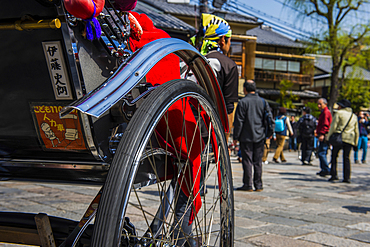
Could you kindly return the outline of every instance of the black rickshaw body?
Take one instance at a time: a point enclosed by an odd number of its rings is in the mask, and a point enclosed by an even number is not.
[[[177,55],[193,70],[199,84],[204,88],[214,101],[225,129],[228,129],[227,116],[222,95],[214,74],[207,62],[193,47],[182,41],[174,39],[155,42],[146,46],[132,54],[126,46],[129,34],[123,34],[112,42],[108,29],[100,40],[89,41],[83,35],[81,25],[75,24],[83,22],[68,15],[60,1],[33,0],[19,1],[3,0],[0,4],[0,73],[1,77],[0,90],[0,177],[88,182],[104,182],[108,169],[121,135],[130,119],[138,104],[130,104],[135,97],[144,97],[150,91],[145,83],[145,74],[162,58],[168,54],[173,53]]]
[[[98,184],[101,188],[79,222],[67,219],[39,214],[12,212],[0,212],[0,242],[40,244],[41,238],[49,239],[54,231],[55,242],[62,246],[119,246],[115,244],[107,244],[105,238],[120,242],[122,246],[145,246],[148,234],[134,236],[136,232],[128,217],[123,217],[127,208],[130,193],[138,187],[155,186],[163,182],[171,185],[154,195],[169,195],[171,200],[159,199],[156,217],[147,227],[147,233],[156,229],[157,235],[152,235],[152,243],[158,246],[170,246],[171,240],[167,239],[164,245],[163,238],[159,233],[164,229],[165,219],[175,219],[166,215],[177,202],[173,198],[183,190],[174,172],[180,173],[182,165],[189,165],[189,157],[179,156],[175,163],[175,154],[157,144],[146,152],[147,144],[157,133],[155,127],[173,103],[172,99],[187,101],[187,97],[197,101],[200,123],[200,112],[204,113],[202,121],[209,123],[207,147],[196,152],[208,165],[199,165],[198,169],[205,169],[213,161],[218,180],[213,189],[218,192],[220,198],[211,200],[220,210],[221,228],[214,230],[220,235],[219,246],[233,246],[233,199],[231,169],[224,132],[229,130],[227,114],[223,96],[215,75],[207,60],[192,46],[184,41],[170,38],[154,40],[134,52],[129,45],[130,25],[128,12],[117,12],[109,0],[105,1],[103,12],[97,17],[102,29],[102,38],[90,40],[85,38],[85,21],[70,15],[65,9],[62,0],[1,0],[0,8],[0,180],[17,179],[23,180]],[[157,63],[172,53],[179,57],[179,71],[191,72],[193,79],[181,78],[169,81],[160,86],[146,82],[146,75]],[[137,133],[126,131],[145,118],[145,130],[139,131],[142,137],[136,141]],[[163,108],[156,100],[155,95],[161,95],[165,102]],[[146,114],[149,105],[155,105],[154,115]],[[189,209],[177,212],[182,220]],[[137,150],[132,150],[127,143],[135,143]],[[51,227],[39,222],[50,219]],[[170,86],[174,95],[168,96],[166,91]],[[159,165],[155,167],[149,163],[157,159]],[[205,226],[198,229],[209,229],[211,238],[212,227]],[[199,199],[199,193],[189,189],[187,193],[195,193]],[[36,240],[29,239],[30,230]],[[204,141],[202,136],[198,136],[200,143]],[[219,159],[215,159],[216,147]],[[171,222],[178,228],[179,222]],[[154,104],[146,104],[147,99]],[[120,236],[126,232],[126,238]]]
[[[1,123],[0,127],[1,177],[36,178],[66,180],[88,180],[101,182],[106,173],[104,158],[99,156],[93,149],[94,141],[101,143],[108,140],[97,140],[101,134],[108,138],[108,130],[110,126],[105,126],[96,131],[96,136],[92,137],[93,127],[99,127],[101,120],[94,124],[89,118],[82,118],[81,114],[76,111],[72,112],[67,118],[59,119],[59,113],[61,109],[86,93],[86,89],[81,81],[76,61],[75,53],[66,23],[61,14],[61,7],[56,7],[52,4],[42,4],[37,1],[1,1],[0,14],[3,24],[19,22],[29,20],[58,20],[62,23],[60,28],[39,28],[21,30],[13,29],[0,30],[1,34],[0,46],[2,55],[0,65],[1,77],[0,96],[2,100],[0,107],[1,114],[0,119]],[[114,68],[106,68],[99,79],[104,81],[103,77],[109,77],[109,72]],[[109,58],[105,56],[105,64],[110,65]]]

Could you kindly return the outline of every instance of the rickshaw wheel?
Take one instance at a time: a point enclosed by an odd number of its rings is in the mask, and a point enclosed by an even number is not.
[[[233,246],[234,220],[234,207],[231,167],[224,130],[211,100],[205,91],[198,85],[191,81],[180,79],[167,82],[154,90],[146,99],[134,115],[123,135],[110,168],[104,187],[95,222],[92,246]],[[180,146],[175,144],[180,137]],[[183,112],[178,112],[179,105]]]

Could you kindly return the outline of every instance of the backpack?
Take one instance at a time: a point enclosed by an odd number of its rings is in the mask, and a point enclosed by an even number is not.
[[[282,117],[284,118],[276,118],[275,121],[275,132],[280,132],[284,131],[285,127],[285,125],[284,121],[286,117]]]
[[[312,138],[314,136],[314,132],[316,127],[316,125],[313,118],[305,118],[301,124],[300,125],[300,132],[303,138]]]
[[[275,122],[272,116],[266,108],[266,102],[263,98],[262,100],[264,101],[264,111],[263,120],[263,124],[265,128],[265,132],[266,138],[270,138],[273,135],[275,126]]]

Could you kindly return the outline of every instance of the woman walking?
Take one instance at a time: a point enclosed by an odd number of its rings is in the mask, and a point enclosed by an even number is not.
[[[288,136],[289,132],[291,137],[293,134],[293,130],[290,124],[290,123],[289,119],[285,116],[286,112],[286,108],[280,106],[278,115],[275,119],[275,129],[276,137],[274,137],[274,140],[276,140],[277,148],[275,154],[273,158],[273,162],[278,163],[280,162],[278,160],[280,156],[280,159],[282,163],[286,162],[286,160],[284,156],[283,151],[285,140]]]

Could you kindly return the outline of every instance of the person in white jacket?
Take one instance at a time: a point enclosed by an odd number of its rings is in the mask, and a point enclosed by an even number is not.
[[[351,106],[351,102],[345,99],[340,100],[342,101],[337,102],[338,106],[338,110],[335,114],[328,133],[327,139],[329,140],[331,135],[335,133],[342,133],[342,145],[337,146],[333,146],[332,154],[331,169],[331,177],[329,181],[333,182],[338,179],[337,170],[337,162],[338,152],[343,149],[343,182],[350,183],[351,166],[350,165],[350,152],[352,148],[357,149],[359,134],[358,121],[357,117],[353,112]]]

